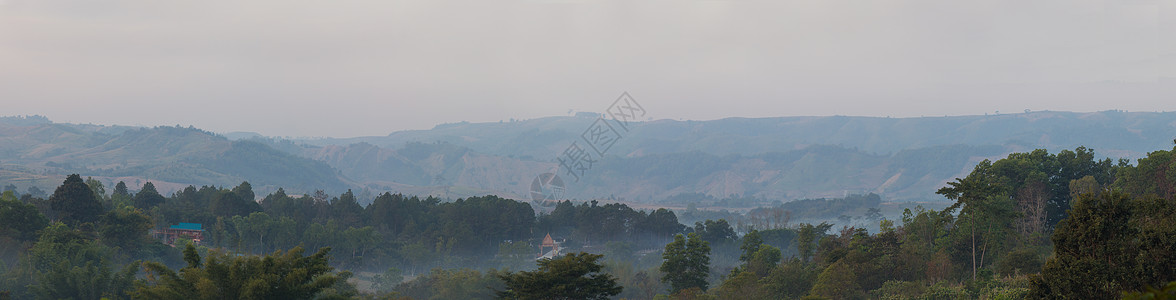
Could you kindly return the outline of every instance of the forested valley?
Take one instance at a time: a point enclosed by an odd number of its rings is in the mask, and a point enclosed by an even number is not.
[[[1054,153],[1038,150],[980,162],[968,176],[947,183],[938,193],[952,203],[944,209],[908,208],[891,220],[873,210],[863,219],[877,226],[874,233],[858,226],[788,222],[802,214],[834,215],[858,204],[877,205],[878,195],[788,202],[743,213],[636,209],[620,203],[562,201],[543,206],[489,195],[452,200],[387,193],[361,200],[353,193],[288,195],[282,188],[265,196],[256,195],[248,181],[233,187],[190,186],[165,197],[149,181],[133,192],[123,181],[110,188],[81,174],[70,175],[49,195],[20,194],[10,184],[0,196],[0,298],[7,299],[535,299],[896,299],[1147,298],[1176,292],[1176,149],[1156,151],[1137,161],[1097,159],[1093,150],[1081,147]]]

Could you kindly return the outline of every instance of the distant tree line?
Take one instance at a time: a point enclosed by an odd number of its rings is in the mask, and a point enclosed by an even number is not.
[[[606,250],[605,245],[661,245],[674,234],[687,230],[670,210],[638,211],[621,204],[562,203],[550,214],[536,214],[529,204],[494,196],[472,197],[451,201],[383,193],[363,207],[351,190],[334,197],[320,191],[292,197],[282,189],[259,199],[248,182],[230,188],[189,186],[168,196],[161,195],[150,181],[134,193],[121,181],[108,193],[102,182],[71,174],[46,200],[7,191],[0,198],[0,286],[0,291],[13,298],[59,298],[124,297],[163,298],[189,294],[206,280],[221,285],[233,281],[215,270],[227,264],[253,264],[261,262],[243,259],[268,254],[280,261],[303,256],[301,249],[331,249],[329,261],[321,250],[310,274],[299,280],[319,282],[320,278],[337,278],[311,285],[315,291],[332,290],[331,295],[351,295],[354,287],[340,286],[354,273],[329,271],[335,268],[378,272],[387,292],[400,284],[386,281],[402,273],[429,275],[432,268],[474,267],[534,268],[538,239],[548,232],[566,238],[566,245]],[[202,223],[203,238],[193,250],[180,253],[187,241],[179,240],[174,248],[153,238],[149,232],[180,223]],[[244,297],[244,286],[214,292],[198,291],[209,298]],[[148,272],[147,281],[142,281],[142,269]],[[401,291],[410,291],[413,285],[407,283]],[[78,281],[91,276],[99,281]],[[617,290],[608,286],[602,290],[611,293]],[[312,295],[279,293],[266,295]]]

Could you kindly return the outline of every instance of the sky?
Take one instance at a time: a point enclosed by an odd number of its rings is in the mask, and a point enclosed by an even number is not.
[[[1079,111],[1176,111],[1176,0],[851,1],[835,0],[756,0],[549,1],[353,0],[312,1],[0,0],[0,115],[44,115],[57,122],[152,126],[189,125],[216,132],[250,131],[272,136],[339,137],[379,135],[461,121],[490,122],[602,111],[623,92],[629,92],[656,119],[695,120],[748,117],[849,115],[905,117],[978,114],[1032,110]]]

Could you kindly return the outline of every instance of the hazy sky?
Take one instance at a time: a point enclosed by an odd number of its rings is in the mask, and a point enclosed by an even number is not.
[[[953,115],[1032,110],[1094,111],[1112,109],[1156,111],[1176,109],[1176,0],[1138,1],[1043,0],[981,1],[808,0],[804,1],[574,1],[391,1],[318,1],[0,0],[0,115],[42,114],[58,122],[135,125],[191,125],[216,132],[251,131],[280,136],[337,136],[383,135],[396,130],[429,128],[438,123],[463,121],[480,122],[562,115],[575,111],[601,111],[624,90],[629,92],[657,119],[714,119],[733,116],[857,115],[886,116]]]

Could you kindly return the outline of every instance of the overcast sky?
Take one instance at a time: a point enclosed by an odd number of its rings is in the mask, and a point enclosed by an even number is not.
[[[318,1],[0,0],[0,115],[41,114],[59,122],[134,125],[190,125],[217,132],[252,131],[275,136],[347,136],[384,135],[397,130],[430,128],[439,123],[464,121],[481,122],[565,115],[570,111],[603,111],[621,92],[628,91],[657,119],[714,119],[735,116],[859,115],[874,116],[966,115],[1031,110],[1097,111],[1101,110],[1176,111],[1176,1],[1015,0],[1011,1],[852,1],[830,0],[792,1],[573,1],[437,1]]]

